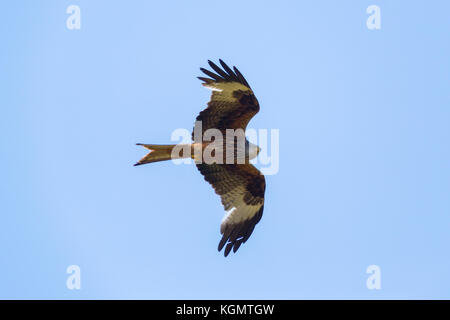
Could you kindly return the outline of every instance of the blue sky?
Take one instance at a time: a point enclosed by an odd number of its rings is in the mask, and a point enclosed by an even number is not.
[[[0,12],[1,35],[0,200],[0,298],[81,299],[308,299],[313,298],[338,299],[450,298],[450,217],[450,79],[449,4],[445,1],[229,1],[225,4],[217,1],[28,1],[5,1]],[[169,143],[172,130],[179,128],[191,129],[196,115],[205,107],[210,95],[196,78],[209,59],[220,59],[237,66],[249,81],[261,104],[261,112],[249,123],[252,128],[280,129],[280,166],[278,174],[267,177],[265,211],[251,238],[235,254],[225,258],[217,250],[223,210],[219,199],[194,166],[177,166],[170,162],[135,167],[131,165],[146,153],[134,143]],[[81,8],[81,30],[66,29],[66,7],[75,4]],[[375,264],[381,268],[381,291],[366,288],[366,267]],[[381,30],[368,30],[366,8],[373,3],[381,8]],[[81,269],[81,290],[66,289],[67,266],[78,265]]]

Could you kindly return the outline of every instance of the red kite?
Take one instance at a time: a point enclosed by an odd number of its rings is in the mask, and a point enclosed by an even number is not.
[[[202,85],[212,90],[212,94],[207,108],[200,112],[196,119],[196,123],[192,135],[193,143],[181,146],[183,152],[176,151],[176,145],[165,145],[139,144],[151,151],[134,165],[139,165],[178,158],[185,158],[189,157],[195,160],[198,169],[206,181],[210,183],[219,196],[226,212],[221,224],[220,230],[222,238],[218,246],[220,252],[225,245],[224,256],[228,255],[232,249],[235,253],[241,245],[247,241],[262,216],[264,205],[265,181],[264,175],[248,161],[258,156],[260,148],[247,140],[244,135],[242,149],[234,136],[230,139],[226,134],[230,129],[244,132],[249,121],[260,109],[258,101],[248,83],[236,66],[232,69],[220,59],[221,68],[209,60],[208,63],[215,72],[200,68],[209,78],[203,77],[197,77],[203,81]],[[216,152],[217,158],[212,162],[202,161],[202,156],[213,142],[218,142],[224,149],[212,151],[213,156]],[[222,140],[203,141],[204,136],[211,128],[223,134]],[[235,154],[240,152],[244,155],[244,159],[238,159]],[[196,129],[202,135],[196,138]]]

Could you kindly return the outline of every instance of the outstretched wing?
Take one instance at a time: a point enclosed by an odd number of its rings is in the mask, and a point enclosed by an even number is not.
[[[203,164],[197,164],[197,167],[207,182],[211,184],[218,195],[220,195],[223,206],[227,212],[222,221],[220,229],[221,234],[223,235],[218,247],[219,252],[226,245],[224,255],[227,256],[230,252],[232,248],[235,253],[243,242],[244,244],[252,233],[256,225],[260,220],[262,216],[264,205],[265,181],[264,175],[251,164]]]
[[[221,130],[232,129],[245,129],[250,120],[259,110],[259,104],[248,83],[237,68],[233,66],[233,70],[221,60],[219,60],[223,69],[212,62],[208,61],[209,65],[216,73],[210,71],[203,68],[200,70],[211,78],[201,77],[197,77],[203,81],[202,85],[209,88],[213,91],[207,108],[200,112],[196,119],[196,127],[199,121],[201,121],[202,130],[201,131],[201,137],[206,130],[212,128]],[[195,141],[194,133],[195,127],[191,137]],[[201,138],[197,136],[197,140]]]

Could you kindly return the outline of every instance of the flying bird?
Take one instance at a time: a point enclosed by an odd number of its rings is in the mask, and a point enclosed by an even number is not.
[[[248,161],[257,156],[260,151],[259,147],[251,143],[244,136],[241,144],[235,136],[229,138],[226,131],[232,130],[244,132],[249,121],[260,109],[259,103],[247,81],[236,67],[231,68],[221,60],[219,61],[222,68],[208,60],[209,65],[213,71],[202,68],[199,69],[208,77],[198,77],[202,82],[203,86],[212,90],[211,98],[206,108],[197,116],[192,136],[193,143],[186,145],[170,145],[138,144],[151,151],[134,165],[138,165],[180,158],[193,158],[198,169],[206,181],[211,184],[215,191],[219,196],[226,212],[221,222],[220,231],[222,237],[217,247],[220,252],[225,246],[224,257],[228,256],[232,249],[234,253],[249,239],[256,225],[261,219],[264,207],[265,179],[263,174]],[[205,141],[204,136],[211,129],[223,134],[221,139],[216,137],[210,141]],[[205,153],[214,144],[214,149],[211,153],[214,161],[206,161],[203,157]]]

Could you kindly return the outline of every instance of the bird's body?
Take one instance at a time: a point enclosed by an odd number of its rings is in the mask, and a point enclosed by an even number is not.
[[[224,253],[226,257],[231,250],[235,252],[251,235],[255,226],[261,218],[264,206],[265,178],[250,162],[260,151],[259,147],[249,142],[245,137],[245,130],[249,121],[259,110],[259,104],[250,87],[245,79],[235,66],[232,70],[220,59],[222,69],[208,60],[209,64],[216,73],[200,68],[210,78],[200,77],[204,86],[212,90],[211,99],[207,107],[197,116],[192,135],[193,143],[181,145],[167,145],[139,144],[151,151],[135,165],[182,158],[192,158],[206,181],[210,183],[221,198],[226,213],[222,221],[220,229],[222,236],[218,249],[225,247]]]
[[[136,144],[142,146],[153,152],[149,153],[137,163],[134,165],[140,165],[155,162],[176,159],[191,158],[198,163],[205,161],[206,162],[220,162],[226,164],[232,164],[247,163],[258,156],[260,150],[258,146],[245,139],[242,143],[238,143],[233,139],[224,139],[224,141],[201,142],[197,142],[189,144],[171,145],[143,144]],[[212,154],[210,161],[206,160],[204,155],[209,153],[209,149]],[[214,155],[214,150],[223,152],[220,154]],[[222,161],[214,161],[215,159],[220,160]],[[242,154],[242,158],[238,156]]]

